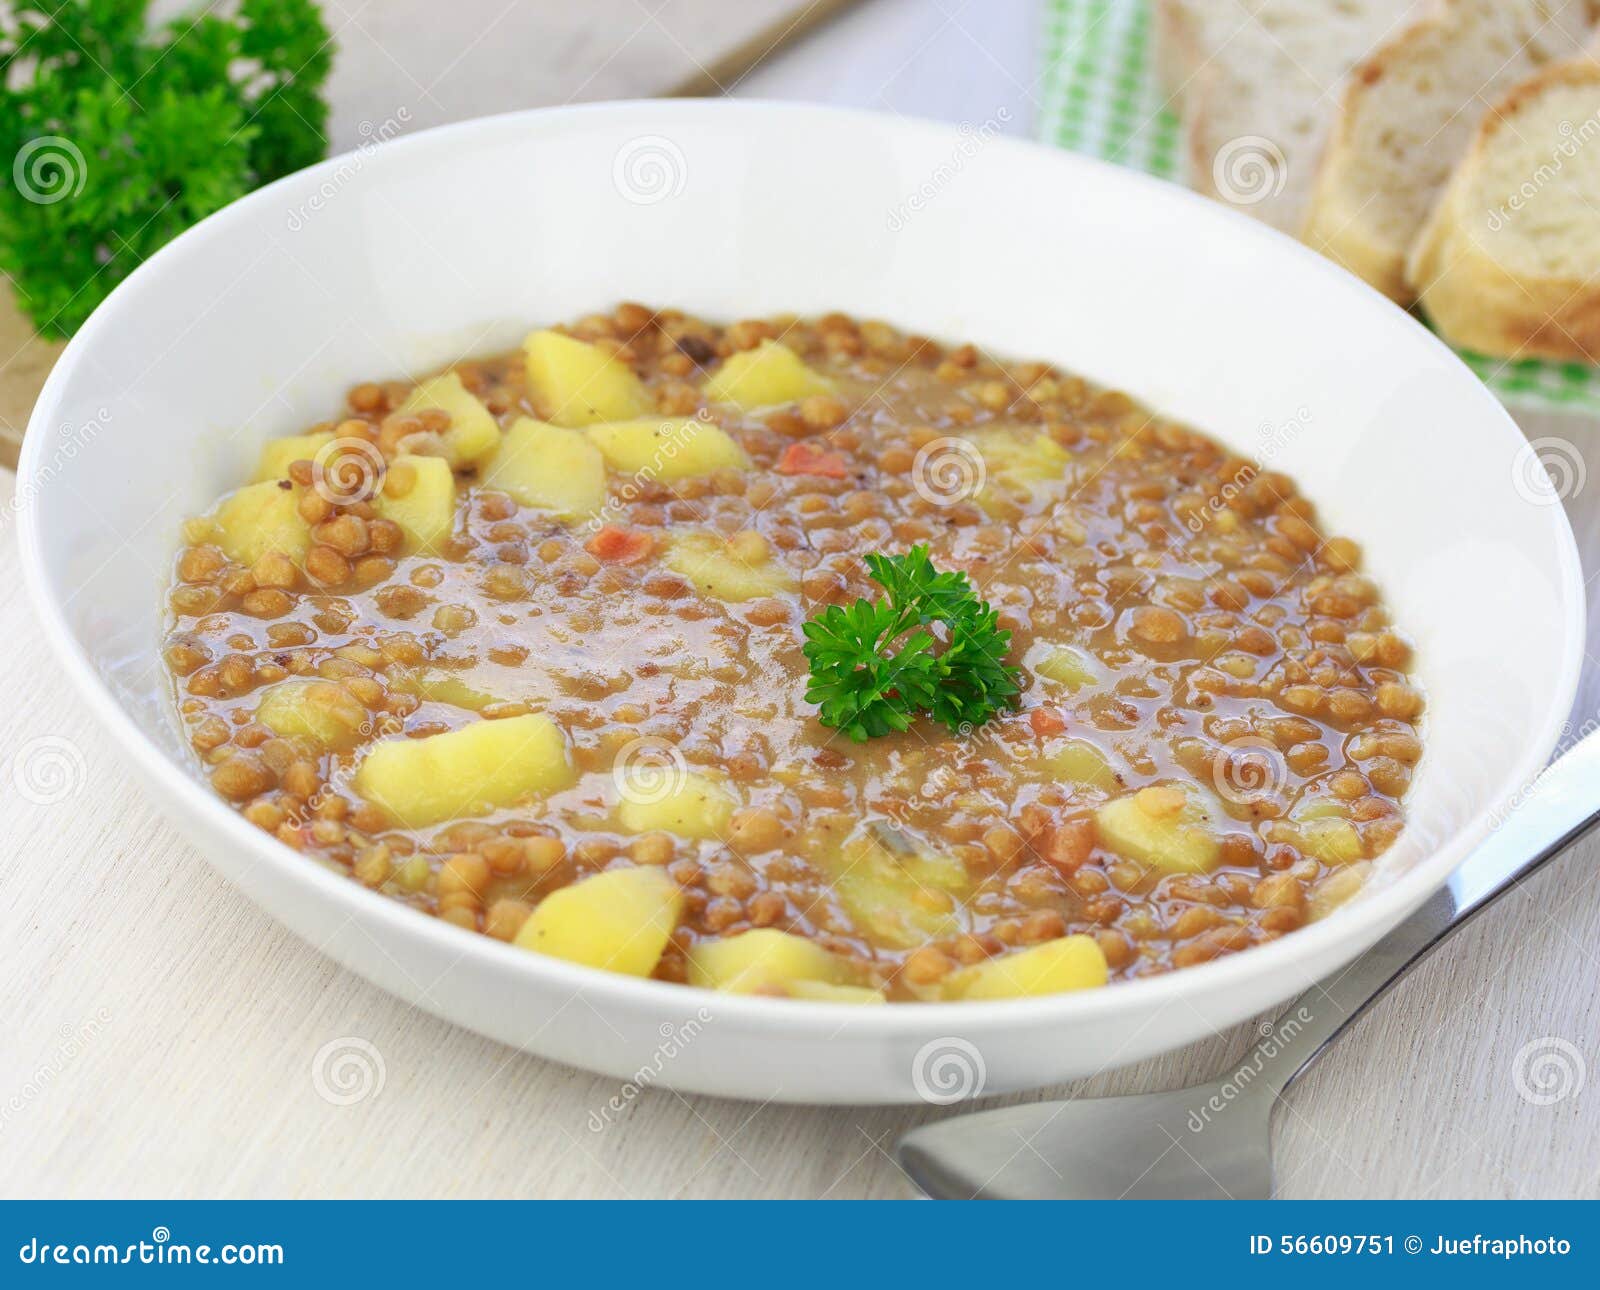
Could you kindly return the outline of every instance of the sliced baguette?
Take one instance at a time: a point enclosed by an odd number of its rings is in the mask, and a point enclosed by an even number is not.
[[[1191,186],[1283,230],[1298,234],[1303,224],[1315,171],[1349,71],[1404,22],[1418,0],[1187,0],[1190,5],[1206,4],[1205,21],[1194,29],[1204,31],[1213,44],[1191,73],[1186,93],[1185,148]]]
[[[1517,88],[1487,114],[1412,252],[1408,275],[1432,323],[1453,343],[1497,357],[1600,362],[1600,62],[1584,57],[1547,67]]]
[[[1170,109],[1179,110],[1183,105],[1189,82],[1208,55],[1209,47],[1205,29],[1206,9],[1215,9],[1222,0],[1154,0],[1153,17],[1154,68],[1158,84]]]
[[[1259,11],[1292,4],[1316,7],[1339,3],[1343,0],[1153,0],[1152,38],[1156,81],[1166,97],[1166,105],[1176,111],[1185,105],[1191,85],[1207,63],[1240,27],[1253,20]],[[1363,5],[1370,0],[1354,0]]]
[[[1386,43],[1355,70],[1349,82],[1316,178],[1303,235],[1306,241],[1399,302],[1408,304],[1415,298],[1406,278],[1406,257],[1458,160],[1466,153],[1485,107],[1548,63],[1574,56],[1593,34],[1600,11],[1600,0],[1434,0],[1429,11]]]

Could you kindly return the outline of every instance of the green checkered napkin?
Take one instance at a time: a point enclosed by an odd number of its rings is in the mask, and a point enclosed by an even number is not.
[[[1169,178],[1177,177],[1180,165],[1179,122],[1166,108],[1154,74],[1149,0],[1045,0],[1040,135],[1045,141]],[[1508,362],[1465,352],[1460,356],[1504,401],[1554,404],[1600,412],[1600,368],[1582,364],[1527,360]]]

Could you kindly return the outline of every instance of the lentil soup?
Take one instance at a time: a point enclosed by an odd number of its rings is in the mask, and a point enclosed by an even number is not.
[[[252,480],[187,525],[172,587],[166,657],[188,736],[215,789],[253,823],[317,862],[457,926],[595,967],[740,992],[857,1002],[992,998],[1087,988],[1198,964],[1288,934],[1349,898],[1400,831],[1424,699],[1406,677],[1410,654],[1348,538],[1326,536],[1292,482],[1081,378],[837,315],[714,323],[629,303],[423,380],[355,384],[340,416],[266,445]],[[1020,692],[978,722],[948,728],[925,718],[860,742],[823,724],[809,699],[805,624],[830,608],[880,596],[864,557],[921,547],[992,606]]]

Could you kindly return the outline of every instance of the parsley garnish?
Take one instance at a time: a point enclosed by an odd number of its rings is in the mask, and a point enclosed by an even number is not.
[[[0,8],[0,163],[7,182],[0,183],[0,270],[11,278],[19,303],[43,336],[69,336],[118,282],[176,234],[258,186],[320,159],[326,151],[327,106],[321,95],[334,50],[314,0],[238,0],[225,6],[197,6],[163,25],[147,28],[148,0],[32,0]]]
[[[855,742],[908,728],[917,715],[926,714],[956,733],[966,733],[1015,701],[1020,691],[1019,674],[1003,662],[1011,633],[998,627],[998,612],[978,596],[965,572],[934,570],[926,547],[919,545],[902,555],[869,554],[865,558],[872,578],[887,594],[875,603],[862,598],[850,606],[832,606],[804,625],[804,654],[812,669],[805,699],[819,705],[819,720],[827,726],[845,731]],[[939,640],[929,629],[942,628]]]

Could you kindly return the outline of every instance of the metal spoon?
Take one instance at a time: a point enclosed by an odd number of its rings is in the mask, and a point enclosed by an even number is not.
[[[932,1198],[1046,1199],[1269,1198],[1274,1189],[1270,1150],[1270,1116],[1279,1097],[1370,1005],[1467,920],[1600,823],[1600,734],[1584,739],[1549,767],[1496,829],[1423,907],[1338,974],[1314,986],[1294,1001],[1238,1064],[1221,1080],[1157,1094],[1036,1103],[961,1115],[915,1129],[900,1141],[897,1158],[914,1183]]]

